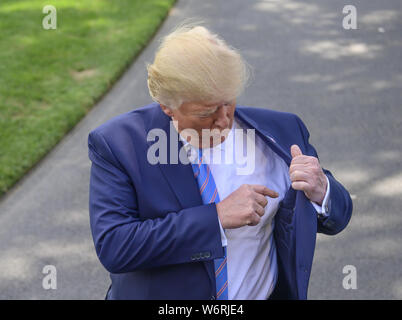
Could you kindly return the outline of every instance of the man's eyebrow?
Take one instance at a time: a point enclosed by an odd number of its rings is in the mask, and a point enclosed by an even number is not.
[[[220,101],[222,102],[217,102],[209,104],[204,105],[207,107],[214,108],[212,107],[217,107],[226,103],[227,102]]]
[[[206,108],[198,110],[195,112],[202,114],[206,114],[214,112],[217,108],[218,107],[212,107],[210,108]]]
[[[207,105],[203,107],[198,108],[195,110],[193,111],[200,112],[208,112],[213,110],[218,107],[217,106],[215,103],[214,105],[210,105],[210,106]]]

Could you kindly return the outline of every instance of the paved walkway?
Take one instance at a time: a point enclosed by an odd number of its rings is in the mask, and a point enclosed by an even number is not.
[[[297,113],[306,122],[311,134],[311,140],[318,151],[322,165],[330,170],[353,194],[355,208],[353,217],[348,229],[336,237],[319,236],[309,292],[309,299],[363,299],[402,298],[402,215],[402,176],[400,171],[402,155],[402,89],[402,22],[400,2],[395,0],[370,2],[356,1],[359,30],[343,30],[342,25],[342,1],[294,1],[218,0],[199,1],[193,0],[179,0],[155,38],[115,86],[50,154],[0,202],[0,299],[103,299],[109,283],[108,275],[97,260],[90,234],[88,212],[88,188],[90,161],[87,156],[87,134],[95,127],[116,115],[149,103],[150,99],[147,92],[145,63],[152,61],[158,39],[187,17],[200,17],[230,44],[240,49],[255,71],[253,82],[238,103]],[[345,290],[342,286],[342,270],[345,265],[354,265],[357,269],[357,290]],[[57,269],[57,290],[43,290],[42,285],[44,265],[55,265]]]

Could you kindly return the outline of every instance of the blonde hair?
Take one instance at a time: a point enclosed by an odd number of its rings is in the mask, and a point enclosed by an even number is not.
[[[150,94],[153,100],[174,109],[179,107],[184,102],[201,102],[210,103],[226,101],[231,101],[241,94],[249,78],[249,67],[237,50],[227,45],[224,40],[213,34],[206,28],[202,26],[182,25],[163,39],[156,53],[153,64],[147,64],[148,76],[148,86]]]

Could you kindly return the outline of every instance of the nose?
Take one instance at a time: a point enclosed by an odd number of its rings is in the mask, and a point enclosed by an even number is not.
[[[214,124],[222,129],[224,129],[228,127],[230,123],[229,107],[225,105],[223,105],[219,107],[216,114],[216,118],[214,122]]]

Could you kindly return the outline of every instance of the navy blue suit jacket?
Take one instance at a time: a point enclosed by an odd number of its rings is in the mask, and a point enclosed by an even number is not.
[[[213,259],[223,257],[223,251],[215,203],[204,205],[190,164],[150,164],[147,160],[147,151],[152,142],[147,142],[147,134],[151,129],[160,128],[168,134],[168,160],[170,148],[169,127],[170,118],[162,112],[159,104],[153,103],[146,106],[118,116],[106,122],[91,132],[88,137],[89,157],[92,161],[90,183],[89,209],[91,230],[97,255],[100,261],[109,272],[112,282],[107,293],[107,299],[215,299],[215,285]],[[331,204],[328,218],[318,218],[316,211],[302,191],[290,188],[281,202],[275,217],[274,237],[278,256],[278,282],[272,298],[283,299],[306,299],[315,246],[317,232],[333,235],[344,229],[350,220],[352,209],[352,203],[349,193],[332,175],[330,171],[323,169],[330,182],[330,194]],[[291,161],[290,148],[292,144],[297,144],[305,155],[317,156],[315,149],[308,141],[309,133],[302,121],[294,114],[258,108],[236,106],[235,115],[251,128],[289,165]]]

